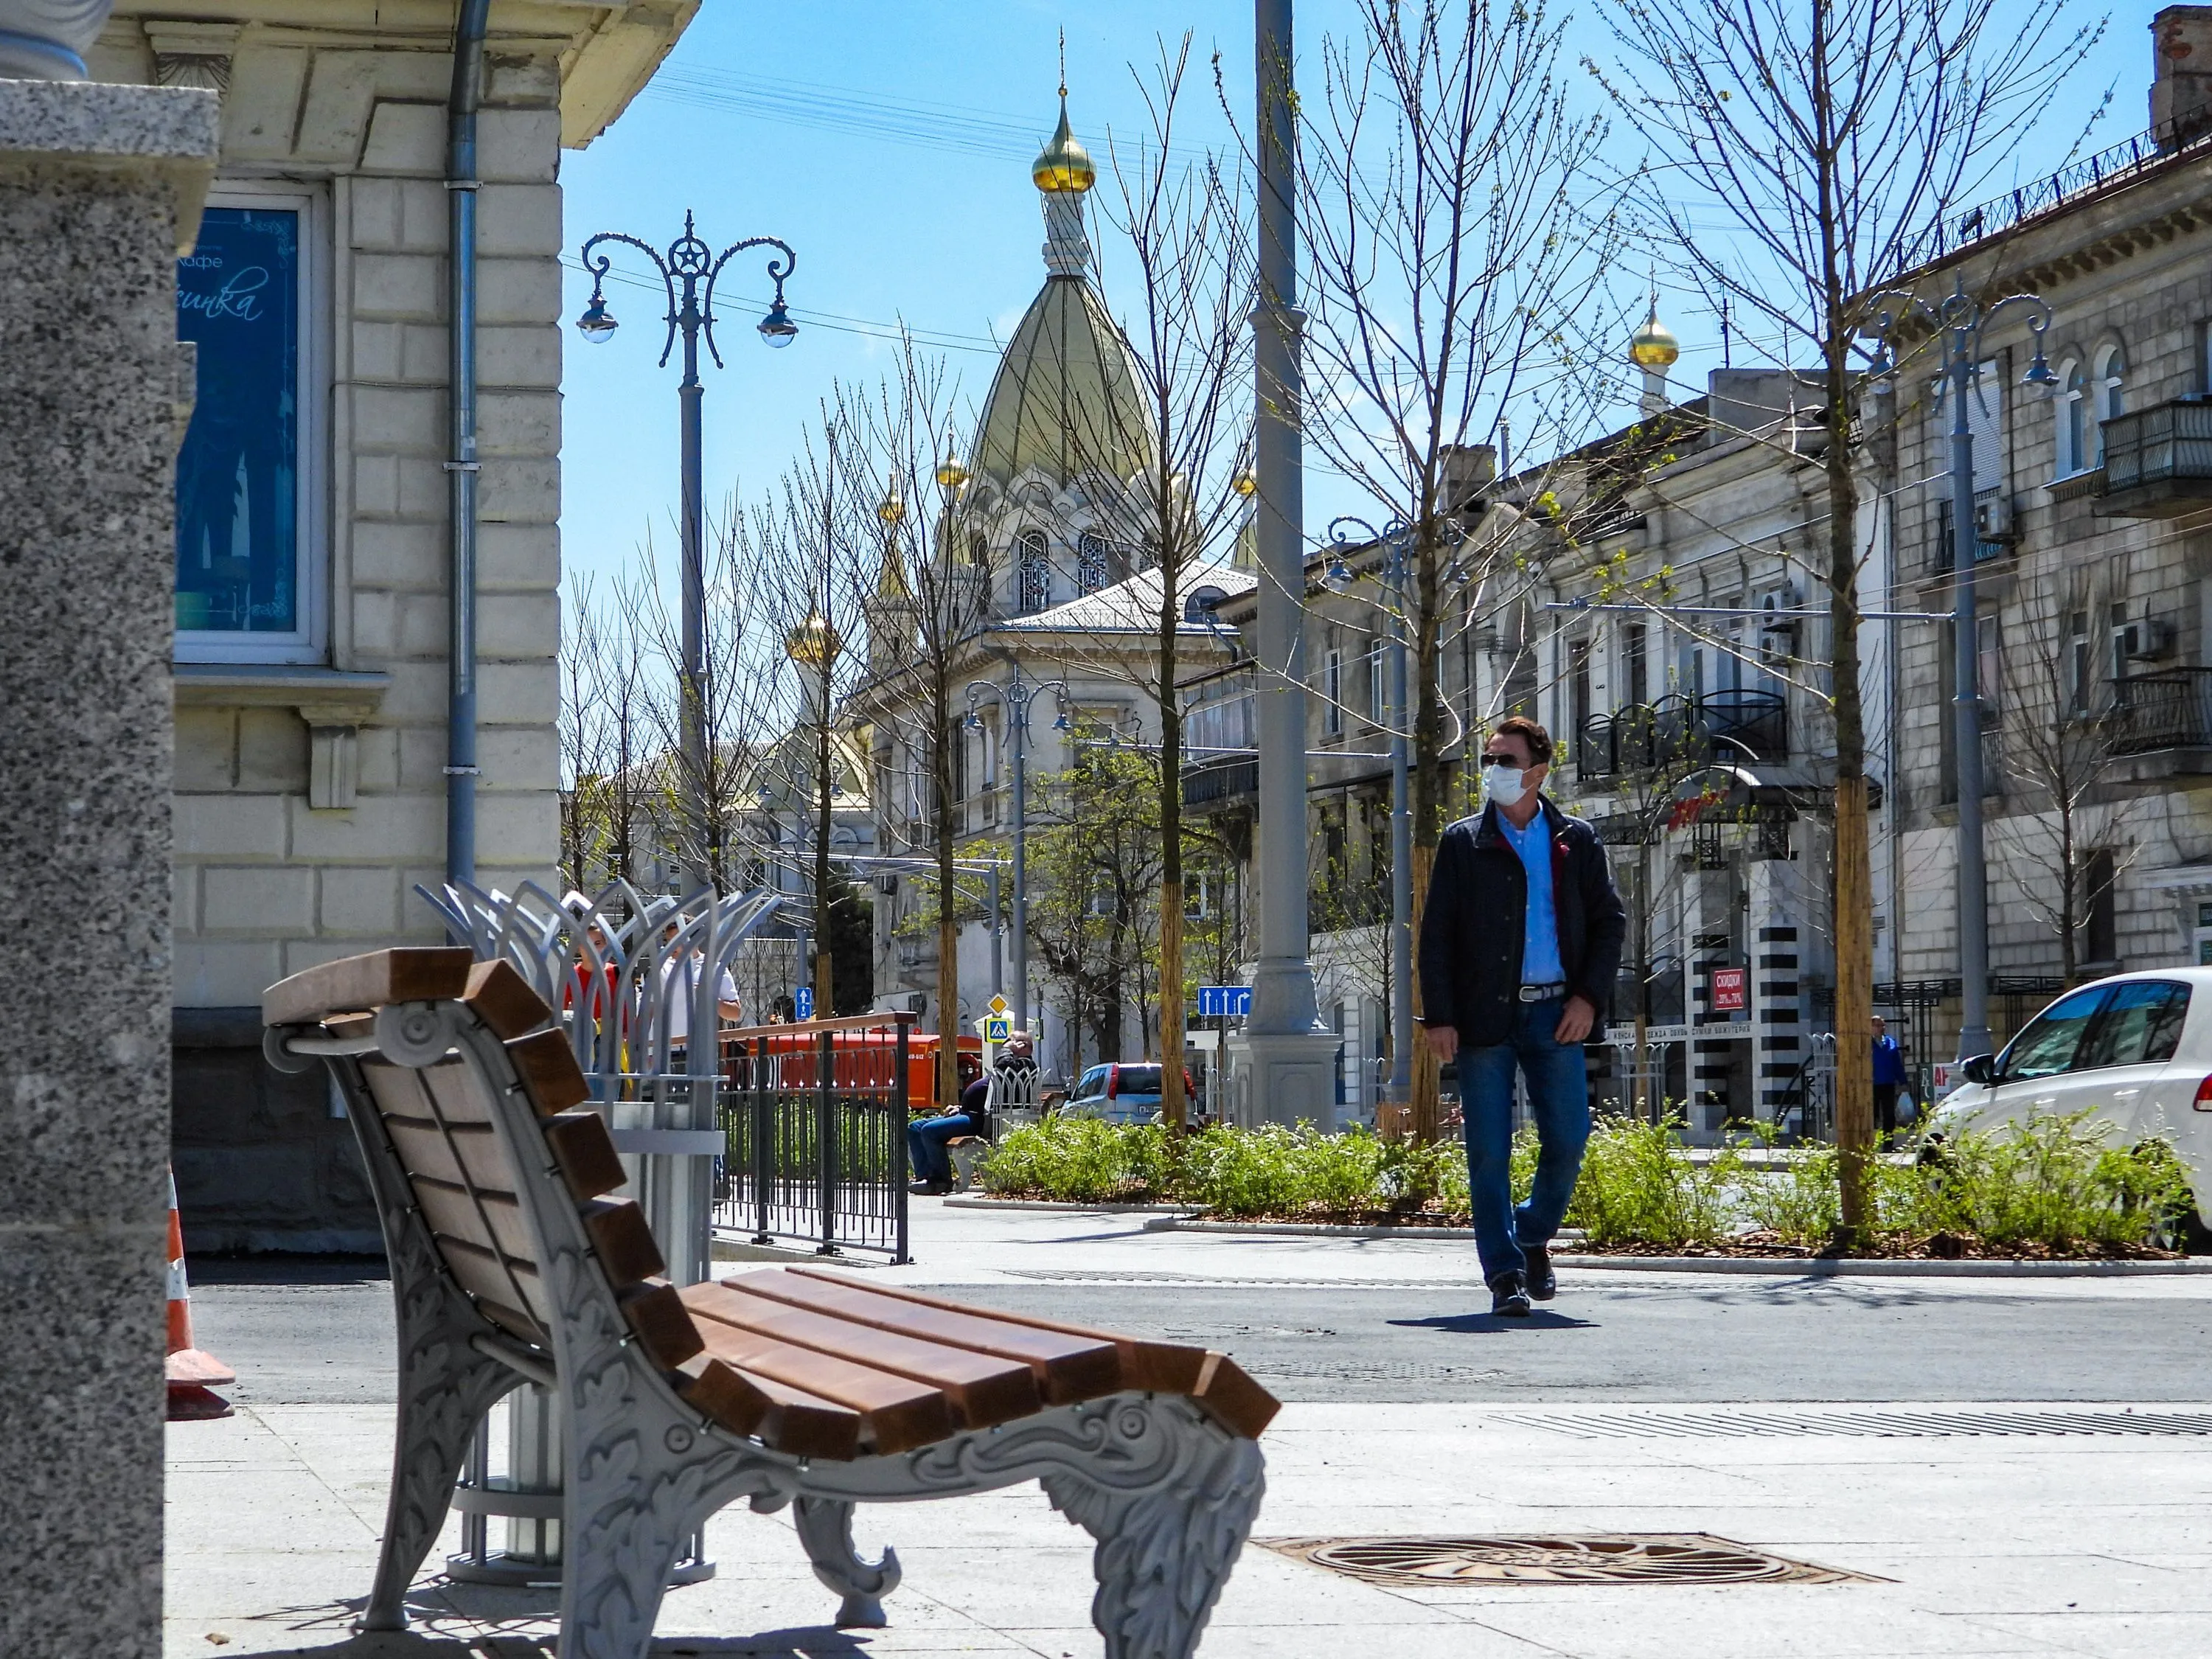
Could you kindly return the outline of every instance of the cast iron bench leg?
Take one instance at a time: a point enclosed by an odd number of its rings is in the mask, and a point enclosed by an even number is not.
[[[859,1556],[851,1540],[853,1503],[800,1496],[793,1505],[796,1528],[818,1580],[842,1598],[836,1622],[839,1627],[883,1628],[888,1624],[880,1598],[894,1591],[901,1580],[902,1571],[895,1552],[887,1547],[880,1560],[872,1565]]]

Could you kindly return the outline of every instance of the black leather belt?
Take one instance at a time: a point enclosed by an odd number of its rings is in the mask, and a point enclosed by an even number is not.
[[[1534,1003],[1564,995],[1568,987],[1564,981],[1543,984],[1522,984],[1516,994],[1521,1003]]]

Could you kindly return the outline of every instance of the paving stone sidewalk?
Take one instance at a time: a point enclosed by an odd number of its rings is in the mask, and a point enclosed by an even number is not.
[[[1622,1659],[2068,1655],[2166,1659],[2212,1649],[2212,1437],[1936,1435],[1903,1438],[1728,1431],[1729,1413],[1713,1407],[1291,1404],[1267,1437],[1270,1485],[1260,1536],[1701,1531],[1882,1581],[1820,1584],[1372,1586],[1255,1546],[1246,1549],[1200,1651],[1210,1659],[1481,1659],[1489,1655]],[[250,1407],[231,1420],[171,1426],[167,1652],[173,1656],[307,1654],[379,1659],[550,1653],[550,1596],[422,1581],[416,1633],[356,1638],[347,1628],[372,1571],[390,1461],[389,1406],[304,1405]],[[885,1632],[830,1630],[835,1599],[814,1583],[785,1518],[726,1511],[707,1534],[718,1577],[668,1595],[655,1654],[827,1659],[831,1656],[954,1654],[1097,1659],[1086,1541],[1030,1487],[970,1499],[861,1510],[860,1546],[896,1545],[907,1572]],[[1980,1408],[1896,1407],[1925,1419]],[[1682,1410],[1711,1425],[1684,1436]]]

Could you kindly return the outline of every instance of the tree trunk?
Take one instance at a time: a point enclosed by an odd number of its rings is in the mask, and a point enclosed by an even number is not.
[[[1158,690],[1162,729],[1159,792],[1162,870],[1160,896],[1159,1025],[1162,1070],[1163,1122],[1172,1133],[1187,1127],[1188,1111],[1182,1078],[1185,1022],[1183,951],[1183,870],[1181,831],[1180,773],[1182,731],[1176,684],[1180,611],[1175,599],[1179,585],[1164,565]]]
[[[1836,963],[1834,1113],[1840,1160],[1842,1227],[1850,1243],[1863,1242],[1871,1221],[1869,1182],[1874,1134],[1871,1064],[1872,974],[1871,878],[1867,781],[1857,641],[1856,481],[1851,473],[1849,342],[1839,328],[1831,328],[1828,343],[1827,457],[1832,690],[1836,732],[1832,929]]]
[[[947,688],[940,683],[935,702],[936,740],[933,769],[938,807],[936,848],[939,900],[938,984],[939,1048],[938,1071],[938,1103],[947,1109],[957,1106],[960,1095],[957,1047],[960,1032],[957,951],[958,930],[955,861],[955,803],[952,798],[951,743],[957,739]]]
[[[1441,554],[1433,481],[1420,520],[1413,565],[1414,606],[1409,696],[1414,712],[1410,741],[1410,807],[1413,817],[1410,924],[1418,947],[1422,914],[1443,825],[1444,771],[1442,754],[1448,722],[1441,690]],[[1412,1135],[1416,1142],[1425,1146],[1441,1137],[1438,1066],[1418,1037],[1419,972],[1409,985],[1417,1025],[1409,1095]],[[1394,720],[1404,720],[1407,711],[1393,710]]]

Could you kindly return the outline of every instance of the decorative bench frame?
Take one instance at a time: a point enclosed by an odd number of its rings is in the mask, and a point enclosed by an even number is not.
[[[998,1314],[808,1272],[673,1290],[635,1204],[602,1200],[623,1178],[602,1119],[589,1110],[572,1051],[544,1003],[507,963],[476,963],[467,950],[392,950],[313,968],[264,994],[267,1056],[288,1072],[329,1065],[356,1127],[387,1243],[398,1314],[398,1417],[388,1517],[363,1629],[404,1629],[406,1591],[442,1527],[471,1436],[488,1409],[525,1379],[549,1389],[560,1417],[564,1468],[559,1659],[642,1659],[682,1541],[740,1497],[762,1513],[793,1504],[797,1533],[820,1581],[840,1595],[839,1624],[878,1625],[901,1572],[894,1553],[864,1561],[851,1542],[854,1504],[958,1496],[1038,1480],[1054,1505],[1096,1539],[1093,1616],[1110,1659],[1188,1659],[1250,1528],[1264,1489],[1260,1433],[1276,1403],[1224,1356]],[[910,1308],[915,1325],[1001,1331],[998,1406],[951,1387],[914,1394],[897,1412],[835,1409],[775,1373],[702,1353],[695,1308],[713,1332],[718,1297],[747,1307],[794,1291],[865,1308],[878,1341],[929,1349],[880,1312]],[[1006,1356],[1057,1346],[1068,1359],[1015,1361],[1035,1373],[1034,1409],[1006,1403]],[[410,1172],[399,1140],[451,1159],[447,1179]],[[823,1367],[873,1375],[822,1348]],[[394,1109],[393,1101],[420,1102],[421,1120]]]

